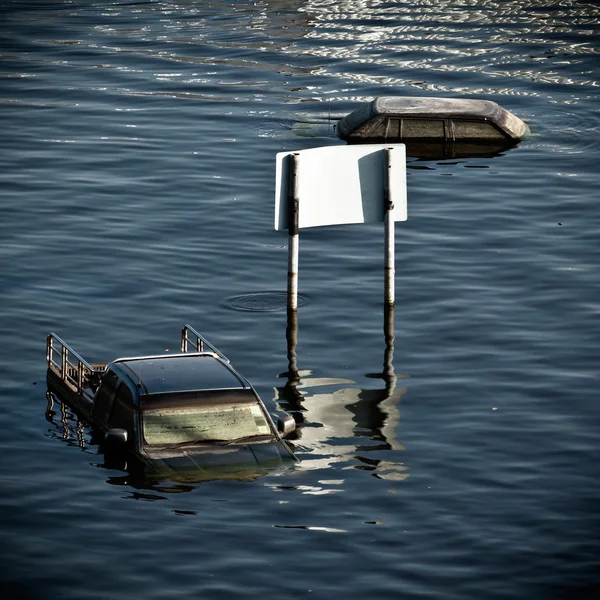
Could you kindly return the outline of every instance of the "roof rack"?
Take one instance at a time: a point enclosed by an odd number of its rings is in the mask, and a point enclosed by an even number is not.
[[[46,358],[49,369],[63,381],[69,388],[91,400],[93,399],[94,391],[94,387],[99,381],[99,376],[104,372],[104,368],[97,368],[86,361],[75,351],[59,337],[55,333],[50,333],[47,338],[46,351]]]
[[[227,363],[230,363],[229,359],[224,355],[220,351],[187,323],[182,329],[181,336],[181,353],[194,352],[205,352],[207,349],[215,354],[220,358]],[[192,346],[193,350],[189,349],[190,345]]]

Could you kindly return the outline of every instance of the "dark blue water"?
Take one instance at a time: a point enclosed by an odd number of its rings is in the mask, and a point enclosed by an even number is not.
[[[0,9],[0,282],[0,590],[5,598],[419,598],[596,598],[600,588],[599,446],[600,304],[600,210],[598,204],[600,149],[600,11],[596,4],[571,0],[439,1],[133,1],[2,1]],[[92,362],[176,348],[179,328],[187,321],[202,332],[252,381],[267,404],[292,410],[301,425],[296,443],[299,467],[248,481],[139,481],[125,471],[107,469],[89,430],[65,406],[47,414],[44,339],[53,329]],[[297,361],[302,381],[287,387],[285,290],[287,236],[272,230],[275,152],[339,143],[328,119],[350,112],[358,101],[391,94],[493,99],[527,121],[534,135],[519,147],[494,158],[408,161],[409,220],[396,226],[395,382],[380,378],[386,353],[382,308],[382,228],[376,225],[302,231]]]

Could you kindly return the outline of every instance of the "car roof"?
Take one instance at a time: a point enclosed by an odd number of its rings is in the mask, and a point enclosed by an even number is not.
[[[189,353],[178,355],[167,355],[120,359],[113,363],[124,367],[132,374],[136,384],[140,385],[145,388],[145,394],[157,394],[203,390],[234,389],[241,389],[250,387],[243,377],[236,372],[231,365],[212,353]]]
[[[373,114],[412,116],[425,116],[437,118],[465,117],[475,119],[494,119],[502,108],[495,102],[476,99],[436,98],[406,97],[378,97],[373,102],[372,106]]]
[[[360,126],[370,120],[382,115],[391,117],[414,118],[432,118],[443,119],[456,118],[477,121],[490,121],[494,123],[512,139],[518,139],[525,135],[526,125],[517,117],[494,102],[476,99],[450,98],[440,98],[394,96],[390,97],[377,97],[373,101],[363,104],[339,122],[338,128],[342,137],[349,135]]]

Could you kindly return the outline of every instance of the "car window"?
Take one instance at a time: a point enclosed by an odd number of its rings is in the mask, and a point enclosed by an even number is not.
[[[123,382],[119,387],[116,395],[116,399],[126,406],[131,407],[133,406],[133,395],[129,387]]]
[[[400,125],[401,121],[397,118],[391,118],[387,120],[387,128],[385,134],[385,139],[391,141],[396,140],[400,138]]]
[[[96,421],[104,423],[107,419],[111,409],[115,395],[116,389],[119,379],[117,375],[109,369],[104,376],[95,398],[93,408],[93,414]]]
[[[258,403],[221,402],[216,404],[190,404],[186,406],[166,405],[155,408],[146,408],[142,413],[144,440],[147,445],[168,445],[207,441],[229,441],[246,437],[272,435],[271,428],[262,408]]]
[[[425,139],[432,138],[442,140],[445,138],[444,124],[443,120],[427,119],[403,119],[401,134],[403,139]]]
[[[131,391],[122,381],[114,400],[108,421],[109,428],[121,428],[126,429],[131,437],[133,430],[133,397]]]
[[[494,125],[488,122],[473,122],[456,120],[453,122],[455,138],[460,139],[506,139],[506,136],[499,131]]]
[[[388,119],[381,117],[379,117],[366,123],[355,132],[355,136],[356,135],[367,137],[378,138],[383,138],[385,135]]]

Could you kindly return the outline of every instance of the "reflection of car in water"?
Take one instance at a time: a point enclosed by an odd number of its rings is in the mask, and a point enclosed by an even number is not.
[[[282,437],[296,429],[293,417],[286,415],[279,419],[277,428],[259,396],[247,380],[233,368],[228,359],[190,327],[182,329],[181,353],[117,359],[107,364],[89,364],[53,333],[47,340],[48,383],[49,393],[58,395],[80,417],[100,433],[101,444],[109,461],[130,460],[134,455],[141,471],[150,476],[192,480],[236,477],[251,478],[250,470],[257,475],[297,460]]]

